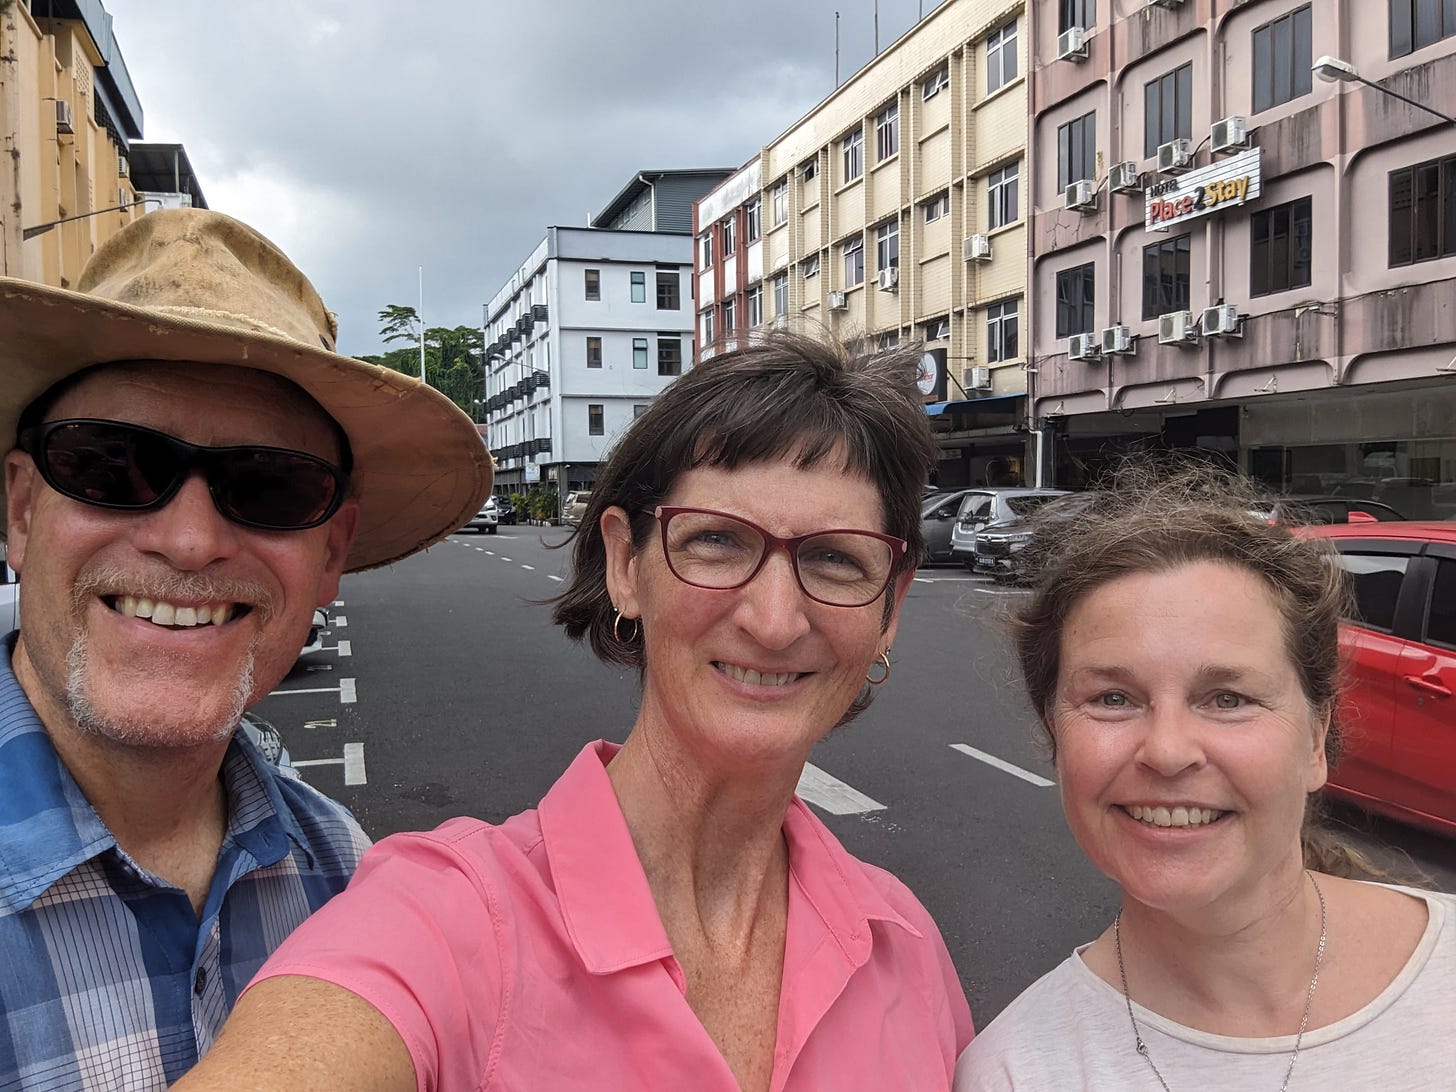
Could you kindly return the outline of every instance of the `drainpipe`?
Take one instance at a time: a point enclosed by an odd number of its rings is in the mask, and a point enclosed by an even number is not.
[[[21,153],[17,126],[21,111],[16,14],[13,3],[5,8],[0,33],[0,39],[4,52],[0,57],[0,92],[3,96],[3,107],[0,112],[8,121],[7,130],[3,133],[4,153],[10,158],[8,169],[0,168],[0,218],[4,218],[3,234],[0,238],[0,271],[9,276],[23,276],[22,260],[21,185]]]

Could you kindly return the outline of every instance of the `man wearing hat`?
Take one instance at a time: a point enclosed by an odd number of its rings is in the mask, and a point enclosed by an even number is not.
[[[337,354],[333,319],[308,281],[274,245],[241,223],[209,210],[173,210],[142,216],[98,249],[74,291],[0,279],[0,434],[11,438],[3,478],[9,562],[21,575],[20,624],[0,655],[0,1089],[160,1089],[180,1077],[207,1048],[249,977],[290,930],[345,885],[368,841],[347,810],[265,760],[237,726],[243,711],[270,691],[296,660],[316,607],[334,599],[342,574],[395,562],[465,524],[490,490],[490,457],[468,417],[420,381]]]

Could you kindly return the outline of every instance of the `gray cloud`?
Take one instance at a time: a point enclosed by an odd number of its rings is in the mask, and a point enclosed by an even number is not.
[[[296,259],[340,317],[342,349],[356,354],[379,351],[375,314],[388,303],[416,304],[418,267],[424,266],[426,322],[431,325],[479,325],[482,304],[525,258],[549,224],[579,224],[606,204],[639,168],[737,166],[833,90],[835,9],[840,9],[842,79],[873,56],[872,0],[746,0],[702,7],[679,0],[538,0],[534,3],[455,0],[405,6],[374,0],[246,0],[206,5],[190,0],[104,0],[146,115],[146,139],[184,142],[210,204],[257,226]],[[880,44],[884,48],[938,3],[933,0],[880,0]]]

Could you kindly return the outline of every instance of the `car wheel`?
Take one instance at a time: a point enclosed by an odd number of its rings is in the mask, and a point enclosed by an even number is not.
[[[485,529],[487,534],[496,534],[497,530],[497,526],[490,526]]]

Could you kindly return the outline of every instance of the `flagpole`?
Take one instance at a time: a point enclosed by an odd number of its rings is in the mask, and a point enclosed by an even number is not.
[[[423,279],[423,266],[419,265],[419,310],[418,315],[419,329],[420,363],[420,377],[423,383],[428,384],[426,373],[425,341],[424,304]]]

